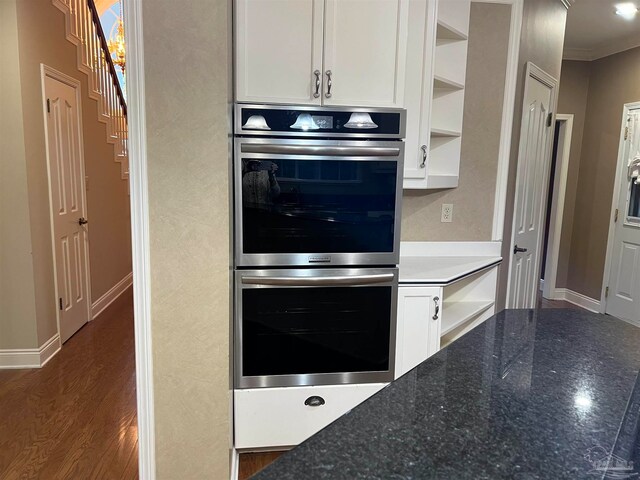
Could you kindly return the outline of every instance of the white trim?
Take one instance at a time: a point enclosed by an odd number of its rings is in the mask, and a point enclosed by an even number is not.
[[[129,148],[132,237],[134,313],[136,368],[139,474],[140,480],[155,480],[156,476],[153,371],[150,286],[149,227],[145,102],[142,0],[129,0],[123,4],[127,27],[125,32],[127,47],[128,134]]]
[[[619,53],[635,48],[640,47],[640,38],[636,36],[632,37],[627,37],[616,41],[610,42],[592,49],[574,48],[565,48],[563,52],[563,60],[592,61]]]
[[[60,310],[57,303],[60,296],[60,291],[58,287],[58,277],[55,232],[52,191],[51,184],[51,172],[48,131],[48,114],[46,106],[46,93],[45,80],[47,76],[70,86],[75,89],[76,99],[78,109],[77,113],[78,119],[78,140],[80,144],[79,150],[81,173],[80,178],[82,183],[81,187],[82,205],[84,214],[88,217],[88,210],[86,198],[86,169],[84,153],[84,145],[82,109],[82,89],[80,81],[41,63],[40,65],[41,77],[42,108],[44,125],[45,147],[47,171],[49,210],[49,216],[51,236],[50,240],[52,251],[55,296],[53,300],[56,314],[57,334],[61,335],[61,325]],[[88,228],[84,230],[86,282],[85,289],[87,308],[86,317],[87,321],[91,321],[91,294],[89,242],[89,233]]]
[[[520,42],[523,12],[523,0],[514,0],[510,2],[503,2],[512,4],[508,54],[507,62],[501,126],[494,207],[492,231],[491,239],[495,241],[503,241],[503,236],[507,194],[512,135],[515,105],[515,98],[518,72]]]
[[[238,450],[234,447],[232,447],[231,451],[230,480],[238,480],[239,476],[239,454]]]
[[[605,295],[606,289],[610,282],[611,267],[614,243],[615,239],[615,229],[616,225],[613,213],[618,205],[622,176],[626,170],[622,168],[625,161],[624,154],[624,132],[626,125],[626,119],[632,110],[640,109],[640,102],[624,103],[621,124],[621,130],[619,142],[618,156],[616,164],[616,171],[614,188],[612,197],[607,242],[607,246],[601,293],[601,299],[600,303],[601,307],[600,313],[605,313],[607,300]]]
[[[601,302],[592,298],[568,289],[562,288],[555,290],[555,300],[563,300],[595,313],[600,313]]]
[[[524,90],[522,100],[523,104],[527,96],[530,83],[528,79],[532,78],[542,83],[551,89],[550,107],[550,114],[555,110],[557,102],[557,93],[558,81],[553,77],[532,62],[527,62],[524,80]],[[516,221],[512,220],[509,256],[504,259],[504,265],[507,269],[508,281],[507,279],[506,308],[513,308],[511,301],[512,273],[511,263],[512,259],[511,253],[514,249],[515,245]],[[548,194],[548,188],[552,141],[554,135],[549,135],[547,140],[545,164],[543,172],[543,185],[546,185],[545,190],[547,195],[543,195],[542,202],[542,212],[546,211],[546,206]],[[540,275],[542,260],[541,252],[543,239],[544,225],[541,225],[538,233],[537,246],[539,254],[538,263],[535,267],[535,272],[534,279],[539,279]],[[518,198],[518,185],[517,181],[522,159],[526,146],[523,142],[521,133],[520,131],[516,172],[515,200]],[[545,218],[541,216],[541,222]],[[524,116],[524,107],[522,113]],[[520,128],[522,131],[522,122]]]
[[[91,316],[91,320],[95,319],[99,315],[133,284],[133,274],[129,273],[121,280],[92,304],[91,309],[92,314]]]
[[[547,255],[545,269],[545,279],[543,293],[543,297],[550,298],[552,290],[556,288],[558,264],[563,221],[570,154],[574,114],[556,114],[556,124],[563,121],[559,136],[559,150],[557,154],[554,179],[553,191],[549,229],[547,233],[548,239]]]
[[[53,336],[39,348],[27,349],[10,349],[0,350],[0,369],[17,369],[40,368],[44,366],[56,354],[60,351],[61,347],[60,337],[58,333]]]

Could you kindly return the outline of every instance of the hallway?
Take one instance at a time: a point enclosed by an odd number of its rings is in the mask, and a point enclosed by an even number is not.
[[[134,335],[132,291],[128,290],[94,321],[87,324],[70,339],[53,359],[41,369],[27,370],[0,370],[0,478],[4,480],[27,479],[138,479]]]

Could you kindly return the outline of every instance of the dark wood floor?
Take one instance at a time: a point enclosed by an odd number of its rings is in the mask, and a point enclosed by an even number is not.
[[[132,295],[129,290],[95,320],[86,325],[69,340],[52,360],[41,369],[23,370],[0,370],[0,479],[138,479],[135,368]]]

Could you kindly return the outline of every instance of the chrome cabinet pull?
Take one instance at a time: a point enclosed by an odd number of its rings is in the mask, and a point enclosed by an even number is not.
[[[332,95],[331,91],[332,87],[332,73],[331,69],[326,71],[327,81],[327,90],[326,95],[325,93],[326,98],[330,98]]]
[[[438,296],[437,296],[433,298],[435,306],[435,313],[432,318],[434,320],[438,320],[439,316],[440,309],[439,302],[440,300]]]
[[[320,396],[312,396],[308,398],[307,398],[304,403],[307,406],[314,407],[318,407],[323,405],[326,403],[324,399]]]
[[[320,71],[316,69],[313,73],[316,77],[315,82],[315,91],[313,95],[314,99],[320,97],[320,93],[321,81],[320,76],[321,78],[321,73]]]
[[[419,168],[424,169],[426,165],[427,155],[427,147],[426,145],[422,145],[420,148],[422,152],[422,161]]]

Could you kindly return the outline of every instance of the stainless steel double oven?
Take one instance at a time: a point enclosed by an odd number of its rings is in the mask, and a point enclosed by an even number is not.
[[[249,105],[237,104],[235,114],[234,162],[235,283],[234,362],[235,388],[379,382],[392,380],[394,369],[401,201],[404,148],[405,114],[404,110]]]

